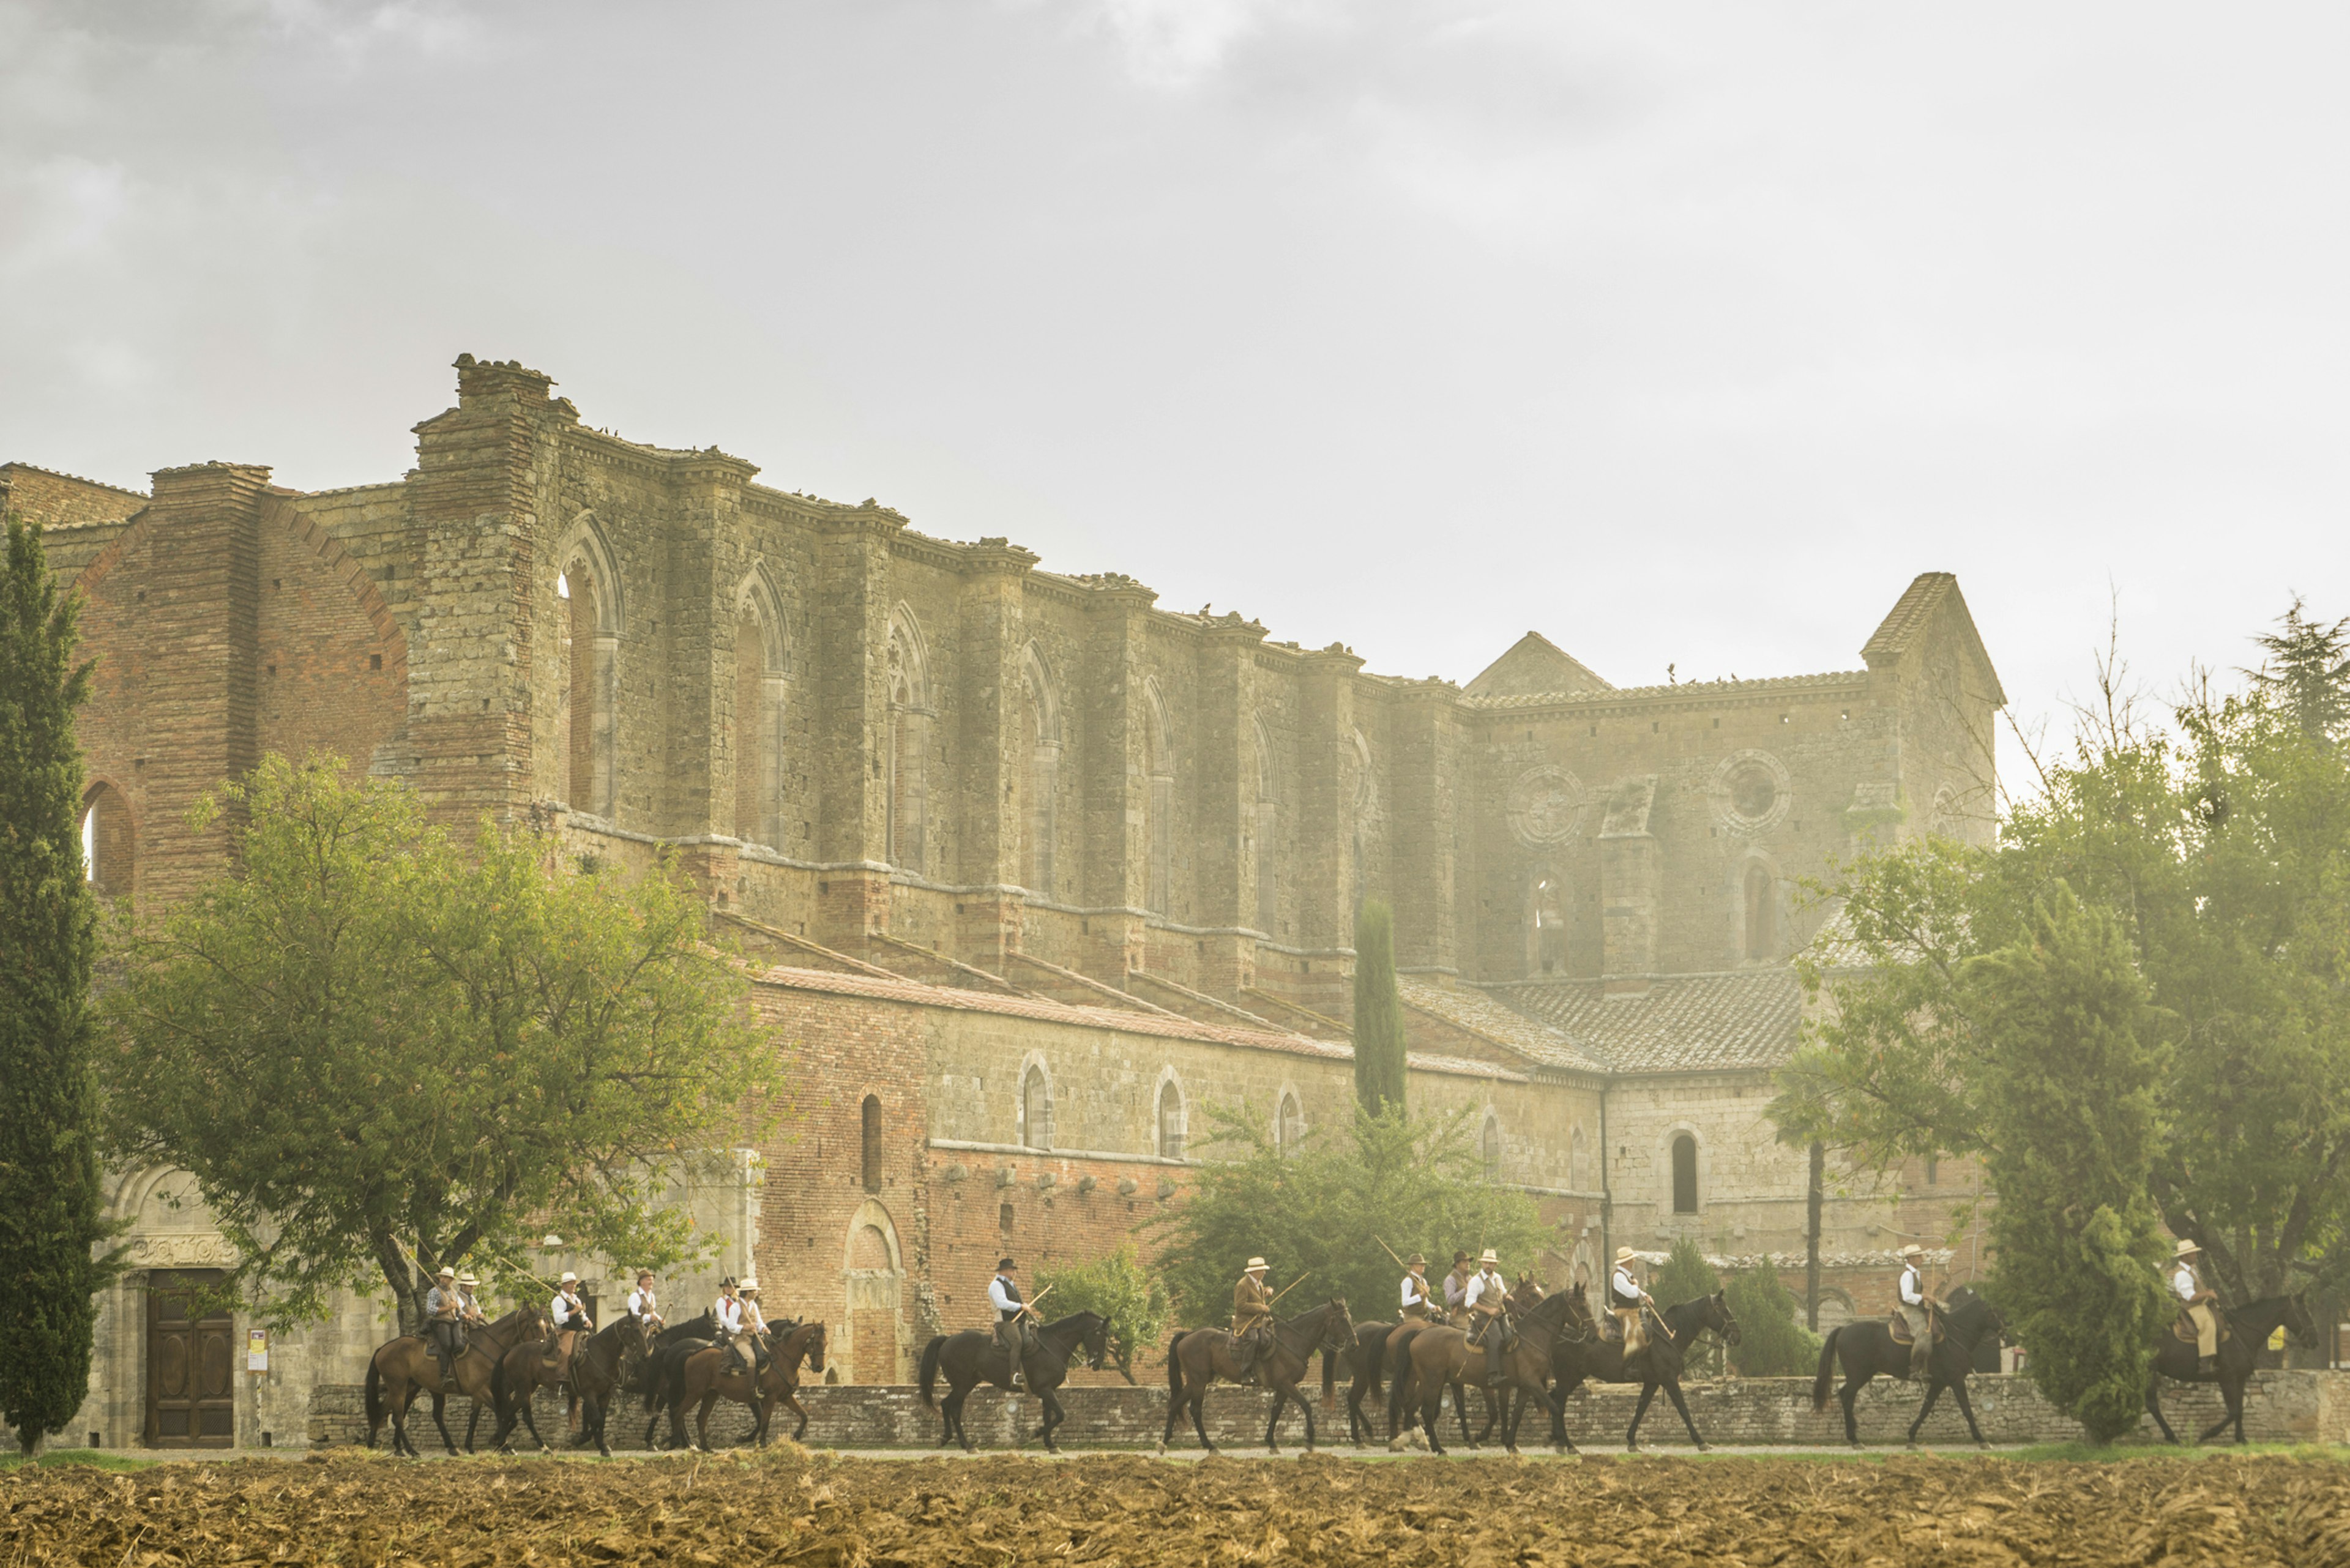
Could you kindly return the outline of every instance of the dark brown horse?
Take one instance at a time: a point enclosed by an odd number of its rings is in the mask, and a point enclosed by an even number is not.
[[[611,1455],[604,1436],[606,1407],[616,1391],[629,1362],[643,1354],[642,1322],[623,1313],[616,1321],[571,1347],[567,1366],[580,1419],[574,1448],[594,1444],[604,1458]],[[516,1422],[525,1422],[544,1450],[547,1446],[532,1418],[531,1396],[539,1387],[561,1385],[565,1369],[544,1354],[544,1347],[526,1345],[508,1353],[494,1375],[491,1390],[499,1425],[492,1445],[504,1451]]]
[[[450,1455],[459,1450],[443,1419],[447,1397],[461,1393],[474,1400],[475,1415],[490,1401],[492,1377],[500,1360],[517,1345],[543,1338],[545,1319],[537,1306],[527,1304],[491,1323],[470,1329],[466,1349],[455,1361],[452,1379],[445,1381],[428,1339],[419,1334],[402,1334],[381,1345],[371,1356],[365,1379],[365,1407],[369,1425],[368,1446],[374,1447],[387,1416],[390,1421],[394,1453],[421,1458],[406,1430],[406,1414],[418,1393],[431,1393],[433,1421]]]
[[[1418,1428],[1408,1413],[1417,1408],[1420,1398],[1408,1346],[1421,1331],[1438,1327],[1468,1328],[1469,1321],[1465,1309],[1440,1320],[1403,1322],[1387,1342],[1385,1363],[1394,1378],[1394,1392],[1390,1395],[1387,1438],[1391,1449],[1419,1440]],[[1473,1438],[1467,1435],[1464,1381],[1448,1383],[1461,1423],[1465,1445],[1472,1449],[1481,1446],[1499,1425],[1503,1407],[1492,1389],[1483,1387],[1478,1380],[1485,1408],[1485,1421]],[[1522,1273],[1504,1302],[1513,1315],[1529,1309],[1545,1298],[1544,1287],[1529,1274]]]
[[[723,1397],[750,1407],[754,1423],[748,1445],[764,1448],[773,1407],[780,1398],[799,1417],[793,1437],[795,1441],[806,1433],[809,1417],[795,1397],[802,1361],[819,1376],[825,1371],[826,1325],[819,1319],[804,1324],[788,1322],[769,1325],[769,1346],[764,1365],[754,1373],[743,1369],[732,1346],[710,1346],[665,1363],[660,1398],[669,1408],[672,1433],[682,1434],[682,1407],[698,1401],[695,1447],[708,1452],[707,1422],[717,1401]]]
[[[919,1386],[923,1406],[941,1411],[943,1428],[938,1447],[958,1440],[967,1452],[975,1448],[962,1423],[962,1409],[971,1392],[982,1382],[1010,1391],[1010,1356],[996,1344],[993,1330],[966,1330],[951,1336],[934,1336],[926,1345],[920,1362]],[[1053,1433],[1067,1417],[1054,1392],[1065,1384],[1068,1369],[1082,1354],[1086,1366],[1100,1368],[1107,1358],[1111,1329],[1108,1319],[1087,1310],[1038,1328],[1038,1349],[1024,1357],[1025,1386],[1041,1402],[1041,1436],[1049,1452],[1058,1452]],[[934,1400],[935,1381],[942,1371],[950,1387],[943,1402]]]
[[[1344,1299],[1334,1298],[1287,1321],[1276,1321],[1271,1345],[1257,1356],[1253,1369],[1257,1382],[1275,1394],[1266,1429],[1265,1444],[1269,1451],[1277,1452],[1276,1429],[1287,1406],[1294,1401],[1305,1416],[1307,1453],[1315,1448],[1313,1405],[1296,1389],[1317,1351],[1345,1352],[1356,1340]],[[1207,1390],[1219,1378],[1239,1384],[1243,1376],[1232,1357],[1232,1335],[1223,1329],[1180,1330],[1169,1343],[1167,1362],[1170,1393],[1168,1421],[1159,1446],[1163,1453],[1186,1407],[1202,1446],[1210,1452],[1219,1451],[1205,1432],[1201,1408]]]
[[[2145,1404],[2168,1443],[2178,1442],[2158,1402],[2160,1377],[2182,1382],[2218,1382],[2226,1409],[2221,1418],[2199,1435],[2198,1442],[2206,1442],[2233,1424],[2236,1443],[2244,1444],[2243,1394],[2254,1366],[2254,1354],[2281,1325],[2303,1348],[2316,1348],[2320,1337],[2303,1294],[2266,1298],[2222,1314],[2232,1334],[2220,1342],[2215,1372],[2201,1373],[2195,1343],[2178,1341],[2169,1324],[2164,1325],[2156,1343],[2155,1376],[2150,1378]]]
[[[490,1446],[501,1452],[511,1452],[511,1436],[517,1422],[526,1425],[542,1453],[550,1449],[536,1427],[531,1404],[537,1389],[567,1387],[577,1351],[588,1336],[582,1329],[555,1329],[546,1340],[522,1343],[504,1353],[494,1370],[491,1386],[494,1434]]]
[[[1354,1324],[1355,1343],[1350,1349],[1336,1354],[1349,1374],[1349,1389],[1347,1398],[1350,1443],[1362,1447],[1367,1437],[1377,1436],[1373,1421],[1362,1412],[1365,1397],[1381,1395],[1388,1342],[1399,1325],[1393,1323],[1378,1322]]]
[[[1950,1293],[1948,1312],[1937,1314],[1943,1332],[1929,1352],[1927,1394],[1908,1433],[1908,1446],[1916,1447],[1918,1433],[1945,1386],[1951,1390],[1978,1447],[1989,1447],[1979,1428],[1965,1385],[1979,1344],[1989,1334],[1995,1341],[2005,1326],[1997,1311],[1963,1285]],[[1859,1391],[1877,1375],[1909,1378],[1912,1348],[1895,1341],[1887,1319],[1856,1321],[1832,1329],[1824,1341],[1813,1393],[1814,1413],[1825,1411],[1835,1371],[1839,1363],[1846,1379],[1839,1392],[1848,1444],[1860,1448],[1854,1406]]]
[[[1516,1454],[1516,1432],[1528,1398],[1538,1399],[1555,1413],[1558,1407],[1550,1392],[1555,1346],[1580,1332],[1568,1323],[1574,1298],[1564,1292],[1510,1315],[1516,1336],[1501,1355],[1504,1383],[1500,1391],[1503,1443],[1507,1451]],[[1401,1408],[1408,1386],[1418,1395],[1421,1426],[1432,1453],[1442,1454],[1439,1419],[1444,1389],[1452,1388],[1464,1443],[1471,1446],[1461,1394],[1465,1374],[1483,1376],[1488,1362],[1484,1346],[1469,1343],[1468,1330],[1436,1325],[1411,1336],[1401,1355],[1409,1358],[1409,1377],[1400,1359],[1395,1370],[1398,1408]],[[1400,1448],[1400,1434],[1389,1446]],[[1510,1397],[1513,1393],[1522,1396],[1513,1405]],[[1561,1445],[1573,1452],[1571,1441]]]
[[[1708,1448],[1690,1415],[1679,1383],[1688,1352],[1701,1334],[1711,1329],[1731,1346],[1740,1344],[1740,1330],[1722,1293],[1667,1307],[1661,1315],[1667,1333],[1652,1335],[1642,1355],[1643,1365],[1626,1369],[1622,1343],[1596,1336],[1586,1341],[1561,1340],[1554,1349],[1554,1369],[1558,1382],[1551,1437],[1555,1447],[1567,1443],[1563,1417],[1565,1397],[1586,1381],[1640,1384],[1643,1388],[1627,1433],[1627,1450],[1638,1451],[1638,1434],[1642,1420],[1659,1387],[1663,1388],[1681,1417],[1694,1446],[1702,1452]]]

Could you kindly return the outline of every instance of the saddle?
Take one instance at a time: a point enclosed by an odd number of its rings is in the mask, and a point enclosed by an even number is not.
[[[2182,1310],[2175,1315],[2172,1330],[2173,1336],[2183,1345],[2193,1345],[2199,1344],[2199,1337],[2193,1318],[2188,1311]],[[2218,1318],[2220,1343],[2224,1344],[2232,1340],[2232,1327],[2228,1318],[2214,1308],[2215,1314]]]
[[[1903,1314],[1897,1309],[1888,1314],[1888,1330],[1895,1344],[1903,1346],[1914,1345],[1915,1338]],[[1933,1343],[1942,1343],[1946,1336],[1940,1313],[1931,1314]]]

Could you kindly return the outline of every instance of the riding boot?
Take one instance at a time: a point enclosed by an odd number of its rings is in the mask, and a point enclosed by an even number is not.
[[[2199,1373],[2206,1376],[2215,1374],[2218,1368],[2218,1357],[2214,1355],[2199,1357]]]
[[[1930,1347],[1922,1342],[1912,1346],[1908,1376],[1922,1380],[1928,1376],[1930,1364]]]
[[[1484,1347],[1487,1362],[1485,1386],[1490,1388],[1501,1387],[1506,1380],[1503,1367],[1503,1338],[1498,1327],[1488,1332]]]

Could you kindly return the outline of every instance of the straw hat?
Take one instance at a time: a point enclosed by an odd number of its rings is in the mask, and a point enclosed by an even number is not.
[[[1626,1246],[1618,1249],[1615,1256],[1615,1262],[1619,1265],[1628,1264],[1638,1261],[1637,1254],[1632,1248]]]
[[[1253,1256],[1248,1260],[1244,1272],[1253,1272],[1265,1271],[1268,1267],[1266,1260],[1260,1256]]]
[[[2174,1251],[2174,1258],[2181,1259],[2200,1254],[2200,1249],[2191,1240],[2182,1239],[2177,1241]]]
[[[457,1282],[461,1287],[471,1288],[478,1285],[479,1282],[477,1277],[470,1273],[460,1276]]]
[[[435,1278],[454,1281],[456,1276],[453,1269],[448,1266],[442,1266],[439,1270]]]
[[[760,1288],[755,1276],[745,1276],[738,1285],[738,1293],[746,1294],[757,1294]]]
[[[1498,1266],[1499,1261],[1497,1253],[1494,1250],[1489,1248],[1483,1251],[1479,1262],[1482,1265],[1488,1265]]]
[[[1406,1267],[1410,1268],[1421,1268],[1426,1266],[1426,1262],[1423,1256],[1418,1252],[1414,1252],[1406,1260]]]
[[[1913,1242],[1901,1247],[1899,1255],[1905,1259],[1915,1257],[1923,1258],[1925,1250],[1919,1244]]]
[[[558,1283],[566,1285],[576,1284],[579,1282],[578,1276],[573,1271],[566,1271],[561,1274]]]

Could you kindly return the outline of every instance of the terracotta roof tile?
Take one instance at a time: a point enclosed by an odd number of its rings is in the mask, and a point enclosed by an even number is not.
[[[1408,975],[1399,977],[1399,992],[1405,1003],[1547,1067],[1605,1074],[1608,1064],[1580,1046],[1567,1033],[1503,1003],[1483,991],[1468,988],[1447,989]]]
[[[1797,1043],[1803,1011],[1801,986],[1791,970],[1774,969],[1657,979],[1645,992],[1608,994],[1598,981],[1526,981],[1486,988],[1507,1005],[1572,1037],[1617,1075],[1776,1066],[1788,1060]]]

